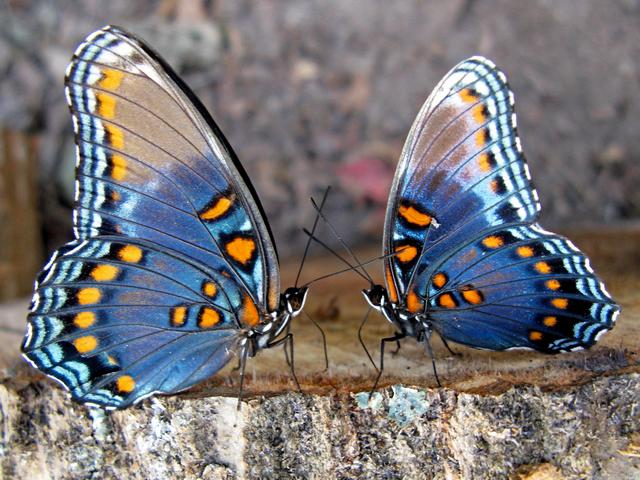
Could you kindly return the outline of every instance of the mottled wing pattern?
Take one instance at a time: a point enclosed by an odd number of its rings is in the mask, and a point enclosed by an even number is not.
[[[57,251],[38,278],[28,321],[28,330],[22,348],[26,358],[37,368],[65,385],[76,400],[109,408],[122,408],[156,392],[166,393],[180,391],[214,374],[234,355],[242,338],[239,331],[240,319],[246,313],[234,301],[243,287],[220,272],[194,263],[191,259],[148,242],[115,236],[102,236],[73,242]],[[252,303],[244,307],[251,309],[250,315],[258,316]]]
[[[602,283],[595,275],[586,256],[567,239],[541,229],[537,224],[529,225],[520,224],[507,227],[500,226],[472,239],[457,250],[438,260],[431,271],[424,297],[429,298],[428,313],[434,329],[448,339],[478,348],[497,350],[524,347],[552,353],[586,348],[594,344],[602,334],[612,328],[619,310]]]
[[[279,277],[276,253],[258,201],[235,155],[204,107],[163,60],[148,47],[131,35],[115,27],[107,27],[92,34],[77,50],[67,72],[67,97],[72,112],[78,149],[75,222],[75,232],[78,239],[115,234],[145,239],[183,253],[197,261],[225,271],[243,285],[257,307],[274,311],[279,297]]]
[[[480,57],[472,57],[453,68],[436,87],[421,109],[408,136],[395,176],[388,204],[384,235],[384,253],[398,252],[385,263],[385,278],[390,297],[394,302],[407,295],[409,308],[417,312],[423,308],[423,302],[416,294],[417,287],[413,285],[421,271],[453,246],[463,244],[478,232],[497,225],[533,221],[539,210],[538,196],[532,186],[515,127],[513,96],[508,87],[504,75],[489,61]]]

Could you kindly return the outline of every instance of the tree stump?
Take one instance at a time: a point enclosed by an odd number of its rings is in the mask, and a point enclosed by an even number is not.
[[[325,372],[320,333],[303,314],[294,321],[296,372],[304,392],[296,392],[281,348],[264,351],[248,364],[245,397],[237,411],[238,375],[230,366],[212,379],[182,394],[147,400],[128,410],[109,413],[75,404],[61,387],[33,370],[18,358],[19,334],[2,332],[3,379],[0,388],[1,419],[0,445],[4,478],[203,478],[395,478],[628,479],[640,477],[640,377],[638,341],[640,310],[640,233],[632,229],[603,232],[570,232],[570,236],[591,256],[595,268],[624,310],[616,327],[589,351],[551,356],[519,352],[484,352],[453,345],[459,356],[453,356],[434,338],[434,348],[443,387],[437,388],[427,355],[409,338],[396,355],[388,354],[379,389],[367,400],[376,373],[357,341],[357,329],[367,308],[358,291],[366,286],[352,274],[344,274],[313,285],[306,310],[326,332],[330,366]],[[365,328],[365,341],[377,362],[379,339],[392,329],[380,316],[373,315]],[[26,301],[3,307],[0,322],[14,329],[23,327]],[[342,268],[334,258],[312,258],[302,276],[307,279]],[[292,283],[297,264],[283,266],[283,286]],[[362,259],[378,255],[377,250],[359,252]]]

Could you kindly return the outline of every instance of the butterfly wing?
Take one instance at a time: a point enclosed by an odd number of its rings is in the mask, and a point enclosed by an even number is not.
[[[115,234],[144,239],[180,252],[195,260],[208,265],[224,264],[225,271],[244,287],[258,309],[272,311],[276,309],[279,296],[279,274],[277,256],[262,209],[244,172],[230,146],[200,102],[164,61],[140,40],[116,27],[107,27],[90,35],[76,51],[67,71],[66,91],[73,118],[78,152],[75,222],[75,232],[78,239]]]
[[[123,408],[156,392],[169,393],[180,391],[212,375],[226,364],[244,338],[239,329],[244,312],[236,303],[244,287],[218,270],[208,268],[183,255],[148,242],[116,236],[101,236],[83,240],[76,240],[58,251],[39,276],[29,315],[28,331],[22,347],[25,356],[34,366],[66,386],[76,400],[112,408]]]
[[[501,226],[475,238],[467,244],[436,262],[430,269],[429,282],[425,287],[429,316],[433,328],[446,338],[470,346],[494,350],[524,347],[551,353],[587,348],[595,343],[602,334],[613,327],[619,309],[591,268],[588,258],[567,239],[543,230],[536,224],[526,225]]]
[[[417,313],[424,308],[423,302],[416,294],[415,280],[425,268],[454,245],[464,244],[477,233],[497,225],[536,220],[539,209],[538,197],[532,186],[515,127],[513,98],[503,74],[489,61],[480,57],[472,57],[453,68],[436,87],[421,109],[410,131],[397,168],[388,203],[384,233],[384,254],[397,252],[397,256],[387,257],[385,264],[385,280],[392,301],[397,302],[406,297],[409,309]]]

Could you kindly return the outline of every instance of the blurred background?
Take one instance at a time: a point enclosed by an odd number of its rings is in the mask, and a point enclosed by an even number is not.
[[[402,1],[364,0],[262,0],[258,2],[231,0],[56,1],[2,0],[0,8],[0,301],[30,293],[35,274],[51,251],[71,238],[74,152],[70,117],[63,94],[63,73],[74,49],[90,32],[108,23],[121,25],[144,39],[170,63],[208,107],[240,157],[266,209],[282,259],[299,258],[306,239],[299,229],[311,223],[314,213],[308,199],[320,195],[327,184],[335,187],[325,211],[351,245],[380,244],[387,193],[404,140],[418,109],[437,82],[456,62],[478,53],[493,59],[507,74],[515,96],[521,138],[543,206],[542,223],[549,228],[588,225],[599,229],[636,221],[640,215],[640,138],[637,121],[640,113],[640,1],[534,0],[527,2],[459,0]]]

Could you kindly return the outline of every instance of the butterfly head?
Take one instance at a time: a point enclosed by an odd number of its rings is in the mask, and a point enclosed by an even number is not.
[[[373,284],[370,289],[366,289],[362,290],[363,295],[368,303],[375,309],[380,310],[390,303],[386,289],[381,285]]]
[[[295,316],[303,309],[308,292],[308,287],[304,286],[300,287],[291,287],[285,290],[285,291],[281,296],[281,311],[290,314],[291,316]]]

